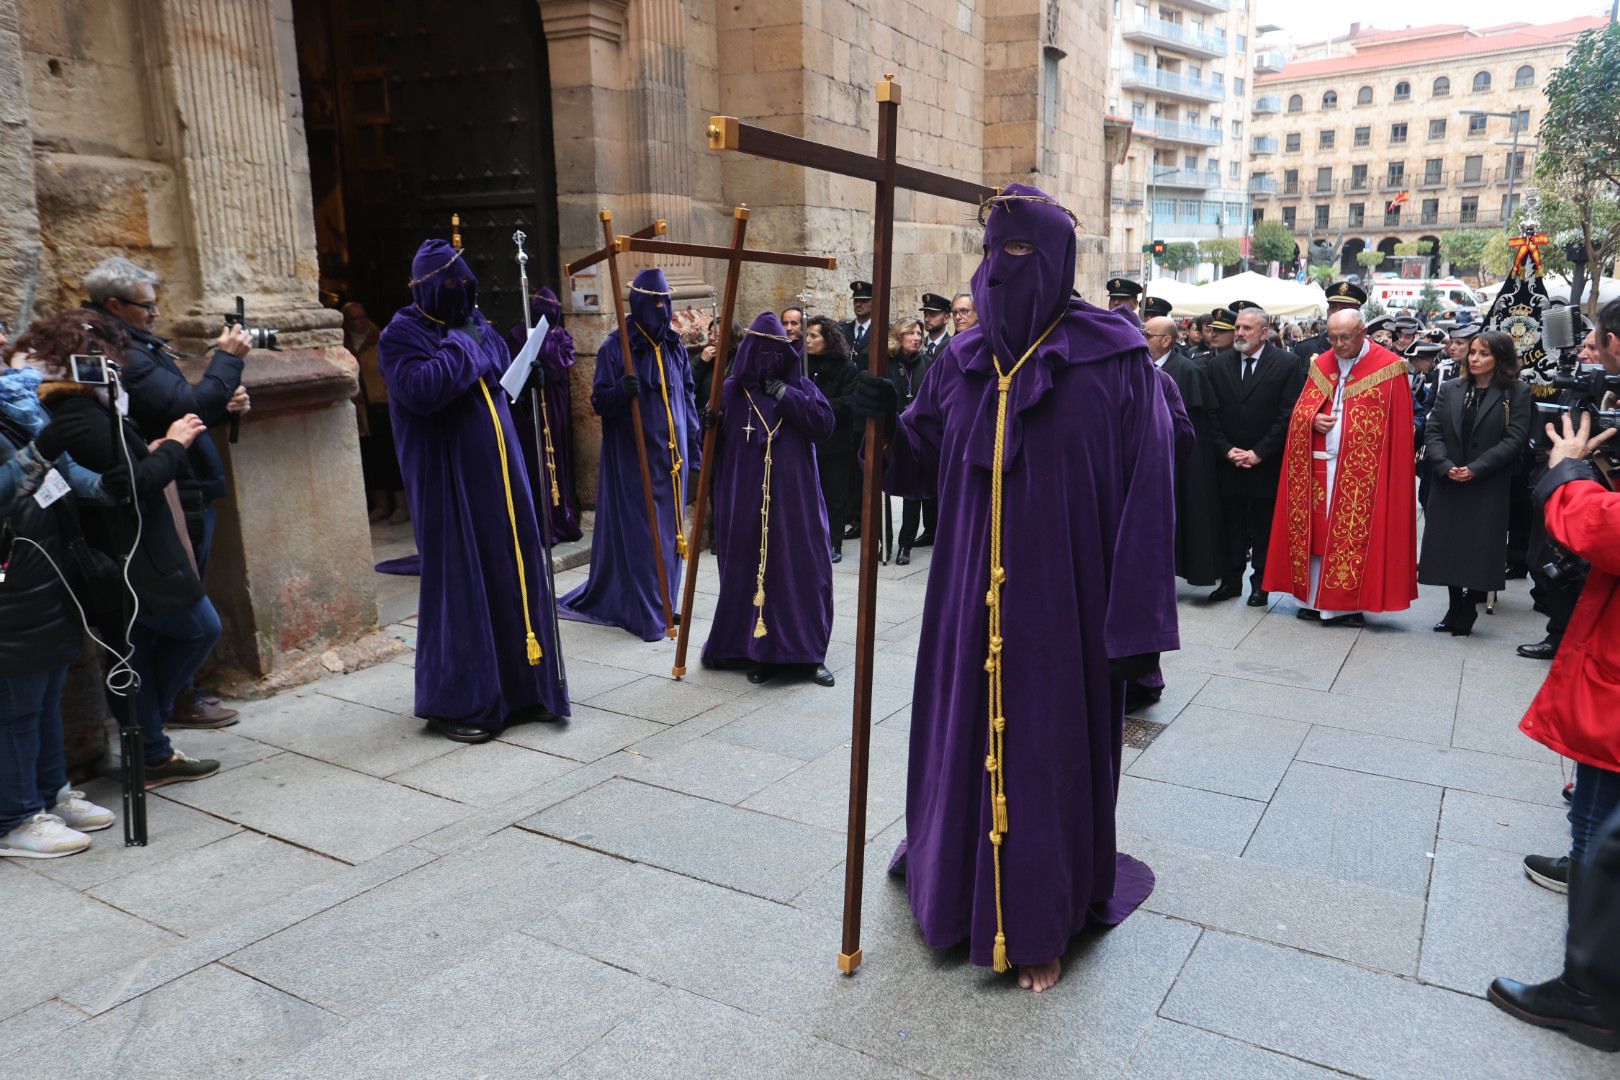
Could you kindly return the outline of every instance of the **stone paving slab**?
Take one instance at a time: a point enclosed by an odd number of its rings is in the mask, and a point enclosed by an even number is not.
[[[388,778],[393,782],[443,798],[478,807],[491,807],[522,793],[541,787],[580,768],[580,763],[534,750],[509,742],[496,741],[482,746],[466,746],[397,773]]]
[[[1262,801],[1270,799],[1307,732],[1307,725],[1290,720],[1192,705],[1130,766],[1131,775]]]
[[[204,968],[99,1017],[70,1028],[58,1038],[35,1044],[9,1059],[5,1067],[9,1076],[21,1078],[72,1076],[86,1080],[139,1080],[147,1077],[168,1080],[217,1080],[221,1077],[250,1075],[269,1061],[298,1050],[341,1024],[340,1019],[310,1004],[217,965]]]
[[[1450,743],[1453,731],[1453,710],[1450,706],[1426,705],[1356,697],[1350,694],[1211,676],[1194,699],[1196,705],[1301,721],[1321,725],[1444,745]]]
[[[1612,1057],[1579,1046],[1561,1035],[1520,1023],[1484,1001],[1338,961],[1207,930],[1160,1010],[1163,1016],[1327,1067],[1366,1077],[1467,1077],[1471,1080],[1520,1080],[1527,1076],[1597,1078],[1612,1075]]]
[[[50,1000],[0,1022],[0,1055],[8,1060],[39,1045],[48,1045],[59,1039],[70,1029],[86,1019],[84,1014],[57,1000]]]
[[[1441,788],[1295,761],[1283,779],[1243,854],[1248,858],[1422,898],[1427,894],[1441,804]]]
[[[734,695],[722,690],[688,681],[677,681],[665,676],[646,676],[640,679],[590,699],[585,703],[596,709],[640,718],[663,724],[678,724],[722,703]]]
[[[525,828],[572,843],[730,887],[749,894],[786,902],[801,891],[843,857],[843,839],[839,835],[803,824],[625,780],[612,780],[540,813],[522,823]]]
[[[1147,863],[1154,871],[1158,882],[1145,904],[1146,909],[1204,926],[1221,929],[1408,975],[1417,970],[1424,912],[1423,899],[1243,858],[1121,833],[1119,847]]]
[[[391,711],[304,689],[245,706],[239,730],[254,740],[348,769],[383,778],[452,750],[454,744],[426,730],[424,722],[411,715],[409,704],[404,711]],[[411,678],[380,664],[360,674],[378,673],[394,683],[409,683]],[[376,684],[377,676],[367,681]]]
[[[1546,675],[1549,664],[1513,656],[1500,660],[1471,657],[1465,661],[1456,712],[1456,721],[1452,742],[1455,746],[1544,762],[1558,760],[1557,755],[1521,732],[1518,726]]]
[[[621,775],[648,784],[731,805],[741,803],[802,767],[803,761],[709,738],[684,741],[667,749],[649,746],[651,739],[619,756]]]
[[[1120,780],[1116,812],[1117,825],[1121,831],[1167,839],[1183,845],[1206,848],[1234,856],[1241,855],[1266,809],[1266,803],[1127,775]]]
[[[1568,898],[1535,885],[1522,873],[1521,854],[1441,840],[1437,847],[1419,974],[1421,980],[1482,998],[1492,978],[1503,974],[1530,983],[1554,977],[1562,967],[1567,925]]]
[[[1557,764],[1537,763],[1491,754],[1316,726],[1299,749],[1300,760],[1421,783],[1548,805],[1560,805],[1564,779]]]
[[[149,842],[146,847],[124,847],[121,820],[109,830],[92,835],[92,845],[86,852],[69,858],[30,861],[27,869],[83,891],[128,874],[157,867],[193,849],[218,841],[240,831],[237,825],[193,809],[164,796],[161,790],[149,792],[146,798]],[[121,814],[121,788],[117,781],[102,779],[82,785],[88,799]]]
[[[501,936],[448,969],[428,972],[406,992],[368,1012],[260,1075],[266,1080],[351,1076],[402,1077],[539,1076],[551,1073],[666,991],[660,985],[526,936],[514,933]],[[476,1023],[445,1022],[475,1016]]]
[[[391,713],[409,716],[414,714],[415,693],[414,680],[403,680],[379,665],[355,672],[331,676],[317,681],[298,693],[312,692]]]
[[[1362,697],[1401,704],[1445,708],[1455,706],[1462,673],[1462,656],[1428,653],[1416,664],[1408,651],[1357,644],[1346,659],[1333,684],[1333,690]]]
[[[200,782],[171,786],[172,799],[347,862],[362,862],[451,822],[468,811],[465,806],[289,752]],[[440,739],[448,751],[452,744]]]
[[[1344,1074],[1317,1066],[1240,1041],[1162,1018],[1154,1020],[1124,1075],[1142,1080],[1208,1080],[1214,1076],[1229,1080],[1330,1080]]]
[[[1533,853],[1547,854],[1568,851],[1571,835],[1566,813],[1563,808],[1492,797],[1459,790],[1449,790],[1445,793],[1439,830],[1440,838],[1526,855]]]
[[[596,761],[663,730],[663,726],[648,720],[605,712],[575,703],[570,718],[556,722],[523,724],[506,730],[496,740],[584,763]]]
[[[741,803],[744,808],[815,825],[833,832],[843,832],[848,826],[848,785],[851,766],[851,751],[847,741],[807,765],[796,761],[801,767]],[[869,743],[870,747],[867,810],[867,839],[872,838],[902,818],[905,811],[905,793],[909,748],[909,734],[885,724],[873,728]]]

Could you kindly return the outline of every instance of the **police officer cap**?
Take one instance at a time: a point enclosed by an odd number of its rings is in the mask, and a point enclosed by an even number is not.
[[[1327,302],[1330,306],[1335,305],[1350,305],[1358,308],[1365,304],[1367,299],[1367,294],[1362,288],[1348,281],[1341,281],[1329,286],[1327,293]]]
[[[1250,308],[1259,308],[1262,306],[1256,302],[1240,299],[1230,303],[1228,307],[1232,312],[1237,313]]]
[[[1111,279],[1106,283],[1107,293],[1110,298],[1136,298],[1142,294],[1143,289],[1140,284],[1127,278],[1117,277]]]
[[[1403,355],[1409,359],[1434,358],[1441,354],[1443,350],[1440,344],[1434,342],[1421,340],[1414,343],[1406,349]]]
[[[1208,329],[1218,331],[1235,331],[1236,313],[1229,308],[1216,308],[1209,314]]]
[[[1171,302],[1161,297],[1147,297],[1142,304],[1144,316],[1148,318],[1165,317],[1170,315],[1172,308]]]
[[[950,300],[938,294],[930,293],[924,293],[921,299],[921,311],[929,313],[942,313],[949,312],[951,308]]]
[[[853,281],[850,285],[853,300],[869,300],[873,298],[873,288],[872,283],[865,281]]]

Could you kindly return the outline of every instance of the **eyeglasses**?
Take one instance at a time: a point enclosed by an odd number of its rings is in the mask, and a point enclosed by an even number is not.
[[[158,305],[156,301],[137,301],[124,298],[117,298],[120,304],[143,308],[150,314],[156,315],[158,309]]]
[[[953,309],[951,313],[956,316],[972,315],[974,309],[965,307]]]

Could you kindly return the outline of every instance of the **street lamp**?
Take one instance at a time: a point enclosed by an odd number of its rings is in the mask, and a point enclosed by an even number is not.
[[[1520,111],[1506,112],[1477,109],[1460,109],[1460,114],[1466,116],[1497,117],[1510,119],[1511,148],[1508,170],[1508,185],[1506,205],[1503,215],[1505,225],[1511,232],[1511,224],[1508,220],[1508,215],[1514,205],[1515,184],[1518,172],[1519,154],[1518,148],[1520,127],[1518,120]]]
[[[1176,166],[1160,167],[1150,159],[1150,176],[1148,188],[1148,231],[1150,244],[1156,232],[1156,183],[1159,178],[1178,171]],[[1150,253],[1147,262],[1147,269],[1144,273],[1144,288],[1151,275],[1155,263]]]

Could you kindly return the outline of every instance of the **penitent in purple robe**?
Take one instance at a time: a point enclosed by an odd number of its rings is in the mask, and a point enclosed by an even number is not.
[[[1009,370],[1050,325],[1056,326],[1011,382],[1004,445],[1001,590],[1005,790],[1008,822],[1002,850],[1002,902],[1008,962],[1037,965],[1058,957],[1089,920],[1112,925],[1127,916],[1152,890],[1152,871],[1116,850],[1115,805],[1121,757],[1124,683],[1110,665],[1177,648],[1172,477],[1175,445],[1171,416],[1140,332],[1127,318],[1081,302],[1064,309],[1074,274],[1076,245],[1071,219],[1036,189],[1012,184],[993,205],[985,232],[985,257],[971,284],[981,323],[953,338],[896,428],[887,478],[889,491],[908,497],[939,497],[941,512],[923,616],[913,708],[906,819],[907,835],[894,863],[906,873],[909,901],[929,945],[943,948],[968,940],[973,963],[991,965],[998,923],[987,767],[989,543],[998,380],[992,354]],[[1034,246],[1026,255],[1007,251],[1021,242]]]
[[[716,525],[715,548],[720,577],[720,595],[701,661],[707,666],[722,667],[746,663],[819,665],[825,660],[833,611],[828,524],[819,484],[815,443],[829,438],[836,422],[830,405],[814,384],[803,376],[800,355],[773,312],[759,315],[743,338],[724,386],[713,495]],[[771,456],[769,521],[762,608],[754,606],[761,554],[763,486],[767,445]],[[778,381],[783,385],[779,401],[765,387]],[[764,636],[754,636],[761,617],[767,630]]]
[[[476,309],[476,281],[461,254],[441,240],[425,241],[412,264],[414,304],[398,310],[380,337],[379,364],[387,387],[396,448],[409,498],[421,565],[415,711],[422,717],[450,720],[500,731],[515,714],[538,705],[557,715],[568,715],[568,702],[558,680],[560,644],[552,638],[552,604],[528,482],[517,447],[520,439],[497,380],[510,360],[504,339]],[[527,641],[531,629],[543,655],[538,664],[529,664]]]
[[[531,299],[531,323],[544,316],[550,327],[537,359],[545,378],[542,396],[551,435],[558,502],[550,506],[551,544],[575,541],[582,537],[575,483],[572,444],[572,399],[570,376],[576,359],[573,338],[563,326],[560,301],[549,287],[541,287]],[[526,394],[511,407],[518,428],[527,471],[542,525],[547,519],[546,508],[539,500],[551,498],[551,477],[547,474],[537,442],[531,395]],[[526,342],[526,331],[520,322],[508,330],[508,341],[514,357]]]
[[[602,444],[590,566],[587,582],[563,598],[557,610],[564,618],[623,628],[649,642],[664,637],[663,599],[659,592],[629,403],[620,383],[626,372],[619,332],[615,330],[599,348],[591,401],[602,422]],[[671,605],[678,606],[682,564],[676,540],[684,526],[684,501],[700,462],[699,426],[687,353],[671,323],[670,291],[661,270],[639,272],[631,286],[628,326],[635,373],[640,380],[639,403]],[[677,475],[683,498],[676,500],[672,475],[672,440],[681,465]]]

